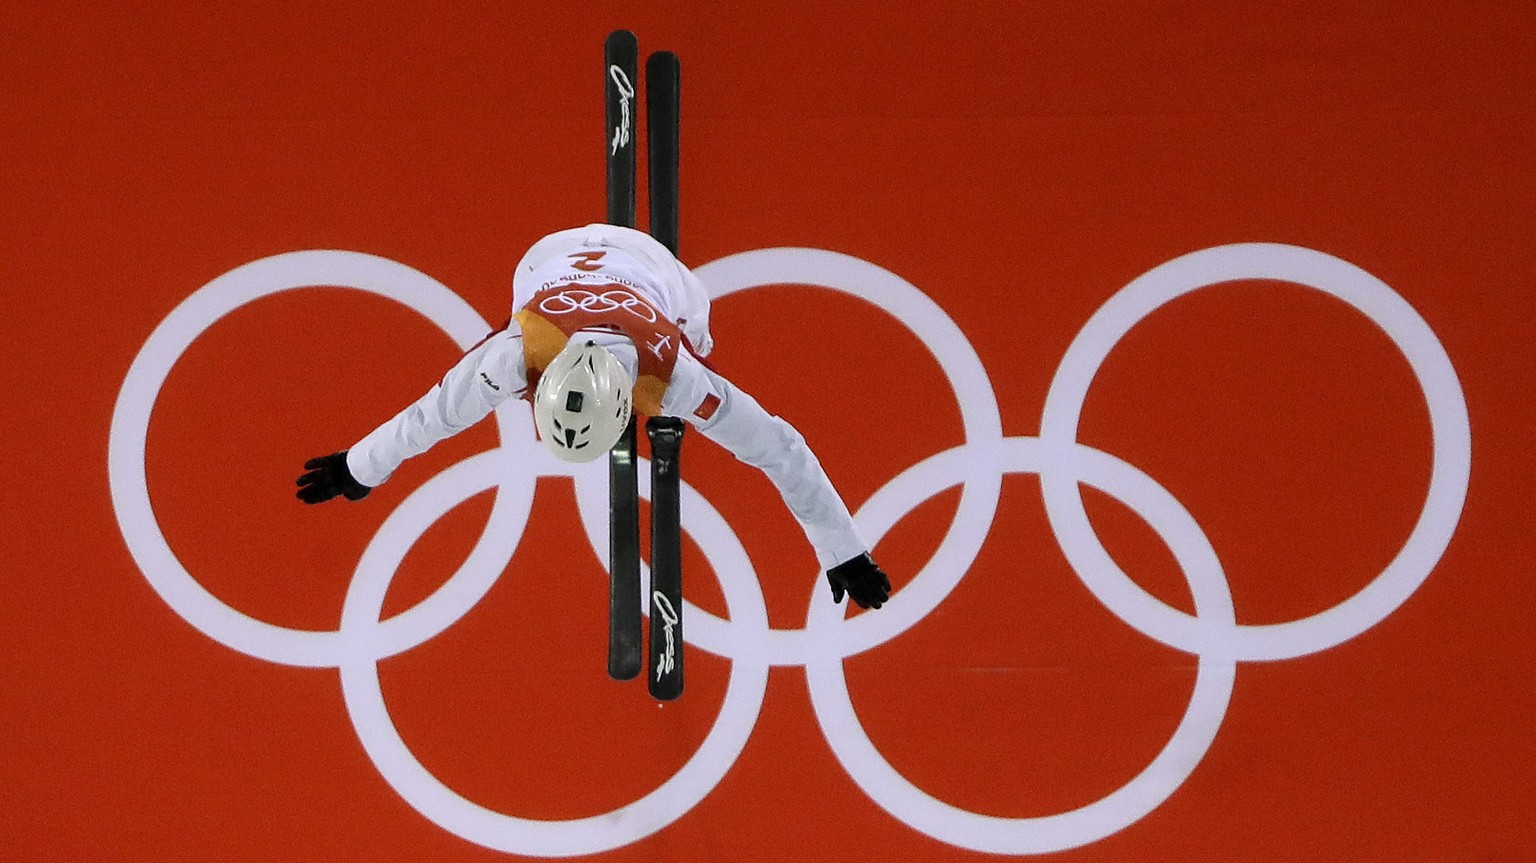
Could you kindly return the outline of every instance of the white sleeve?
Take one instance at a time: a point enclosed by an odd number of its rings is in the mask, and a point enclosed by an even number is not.
[[[371,487],[384,483],[403,461],[424,452],[440,441],[460,432],[484,418],[498,405],[512,397],[521,395],[527,387],[521,333],[514,321],[507,329],[493,334],[469,352],[445,374],[441,381],[415,402],[352,446],[347,455],[347,466],[358,482]]]
[[[764,471],[806,534],[824,571],[864,553],[868,548],[856,530],[851,515],[806,441],[786,420],[768,413],[754,398],[682,352],[678,364],[693,367],[674,371],[673,384],[680,383],[678,372],[683,372],[684,390],[676,404],[667,405],[668,413],[688,418],[703,435],[731,452],[738,460]],[[712,398],[719,401],[708,418],[703,418],[698,412]]]

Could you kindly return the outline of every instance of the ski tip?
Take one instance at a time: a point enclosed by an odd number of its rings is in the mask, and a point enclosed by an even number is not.
[[[647,70],[650,75],[660,75],[667,74],[676,75],[680,68],[680,61],[675,53],[663,50],[652,53],[647,59]]]
[[[682,686],[680,683],[675,687],[666,686],[664,681],[663,685],[655,686],[650,687],[649,691],[653,698],[661,702],[669,702],[678,699],[682,693]]]

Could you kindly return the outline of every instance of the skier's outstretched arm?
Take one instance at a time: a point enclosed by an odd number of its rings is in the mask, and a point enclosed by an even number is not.
[[[521,333],[513,323],[509,328],[498,331],[470,351],[443,376],[442,380],[417,400],[348,449],[311,459],[305,463],[306,472],[298,478],[297,498],[313,505],[341,496],[354,501],[364,498],[372,488],[385,482],[404,460],[425,452],[435,444],[476,424],[506,399],[521,395],[526,388]]]
[[[889,578],[875,563],[846,506],[802,435],[789,422],[767,412],[753,397],[714,372],[699,365],[674,376],[674,386],[683,381],[700,381],[699,385],[678,387],[678,414],[687,417],[703,435],[731,452],[736,458],[765,472],[810,540],[837,602],[846,594],[862,607],[878,608],[888,599],[891,588]],[[680,356],[679,367],[697,363],[692,357]]]

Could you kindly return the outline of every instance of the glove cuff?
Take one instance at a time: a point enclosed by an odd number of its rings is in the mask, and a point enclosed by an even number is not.
[[[866,551],[855,557],[845,561],[833,567],[828,571],[829,575],[842,575],[852,570],[859,569],[869,566],[874,566],[874,562],[870,554]]]
[[[339,492],[350,501],[357,501],[366,497],[371,492],[372,487],[364,485],[355,478],[348,463],[348,451],[344,450],[338,453],[337,463],[338,467],[337,487]]]

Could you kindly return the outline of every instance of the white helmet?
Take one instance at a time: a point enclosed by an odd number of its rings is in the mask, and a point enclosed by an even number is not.
[[[541,375],[533,401],[533,411],[537,430],[544,443],[562,460],[579,463],[591,461],[608,452],[619,439],[630,420],[632,407],[631,383],[622,365],[610,352],[590,341],[579,342],[573,338],[555,357]]]

